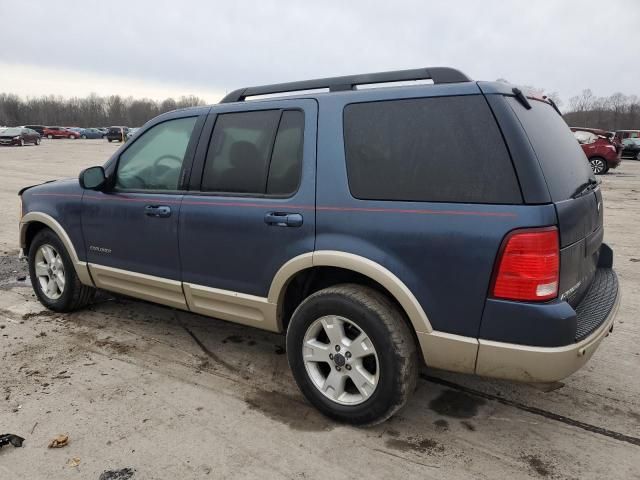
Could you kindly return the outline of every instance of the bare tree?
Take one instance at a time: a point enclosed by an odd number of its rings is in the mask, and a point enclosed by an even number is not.
[[[159,102],[148,99],[135,99],[131,97],[124,98],[118,95],[103,97],[94,94],[84,97],[65,98],[53,96],[46,96],[21,98],[14,94],[0,93],[0,125],[12,126],[34,124],[49,125],[80,126],[84,127],[116,125],[140,126],[150,119],[162,113],[180,108],[203,105],[206,103],[200,98],[193,96],[183,96],[177,100],[169,98]]]

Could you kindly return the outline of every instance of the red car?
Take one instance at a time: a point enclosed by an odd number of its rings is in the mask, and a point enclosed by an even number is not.
[[[613,136],[606,135],[609,132],[601,131],[606,134],[604,135],[594,133],[594,129],[584,129],[573,127],[571,129],[588,159],[594,173],[598,175],[607,173],[609,169],[617,167],[621,162],[621,156],[622,150],[621,146],[615,141]]]
[[[47,126],[44,129],[43,137],[44,136],[50,139],[57,138],[65,138],[76,139],[80,138],[80,133],[72,130],[70,130],[64,127],[52,126]]]

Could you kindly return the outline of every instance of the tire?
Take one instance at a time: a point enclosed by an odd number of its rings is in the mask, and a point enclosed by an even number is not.
[[[40,145],[41,141],[41,139],[40,138],[36,138],[35,143],[36,146]]]
[[[640,152],[638,152],[635,157],[636,160],[640,160]]]
[[[112,143],[112,139],[108,139],[108,142],[111,143]]]
[[[288,361],[297,385],[309,402],[325,415],[337,421],[359,425],[368,425],[383,422],[404,406],[415,387],[418,373],[418,355],[415,341],[402,313],[386,296],[369,287],[353,284],[343,284],[321,290],[311,295],[300,304],[293,314],[287,330],[286,339]],[[331,330],[331,340],[324,325],[333,323],[334,327],[342,322],[343,329]],[[309,360],[312,351],[320,360]],[[325,385],[336,383],[337,388],[331,390]],[[359,347],[354,338],[364,338]],[[310,341],[321,348],[308,347]],[[331,377],[342,381],[327,381]]]
[[[589,160],[593,173],[597,175],[606,174],[609,168],[606,160],[601,157],[593,157],[589,159]]]
[[[83,285],[78,278],[68,253],[59,237],[51,229],[45,228],[37,233],[30,246],[28,254],[29,264],[29,272],[33,289],[39,301],[48,309],[58,312],[71,312],[86,306],[93,299],[95,292],[94,288]],[[48,277],[53,284],[51,291],[44,291],[43,284]],[[55,261],[51,261],[51,251],[54,255]],[[61,288],[59,280],[64,277]],[[57,277],[56,282],[50,279]],[[63,271],[60,276],[61,266]],[[42,275],[46,269],[46,274]],[[45,251],[49,252],[48,256]]]
[[[82,135],[81,138],[83,139],[87,139],[87,136],[86,135]]]

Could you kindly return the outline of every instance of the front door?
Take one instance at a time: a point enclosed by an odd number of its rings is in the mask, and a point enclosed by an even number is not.
[[[178,226],[185,173],[189,168],[199,132],[197,125],[201,126],[204,116],[199,123],[197,116],[168,119],[148,128],[121,153],[109,180],[110,187],[104,192],[86,191],[83,197],[82,224],[90,272],[97,287],[177,307],[185,307],[180,281],[180,265],[178,255]]]
[[[213,107],[201,136],[190,184],[192,188],[183,198],[179,231],[180,256],[185,293],[190,309],[196,312],[275,331],[275,305],[266,299],[272,281],[279,268],[292,258],[313,251],[315,239],[315,180],[317,105],[315,100],[293,100],[251,102]]]

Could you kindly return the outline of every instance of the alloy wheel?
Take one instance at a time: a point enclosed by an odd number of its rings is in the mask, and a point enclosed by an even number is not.
[[[303,340],[302,353],[306,371],[313,384],[324,396],[341,405],[357,405],[363,403],[374,393],[379,381],[379,363],[376,350],[368,335],[354,322],[343,317],[328,314],[316,320],[308,327]]]
[[[601,174],[605,169],[605,165],[603,160],[598,158],[590,160],[591,165],[592,169],[595,174]]]
[[[43,244],[38,249],[35,256],[35,274],[37,278],[43,294],[51,300],[56,300],[60,298],[64,292],[65,284],[66,280],[63,259],[59,252],[52,246],[48,244]]]

